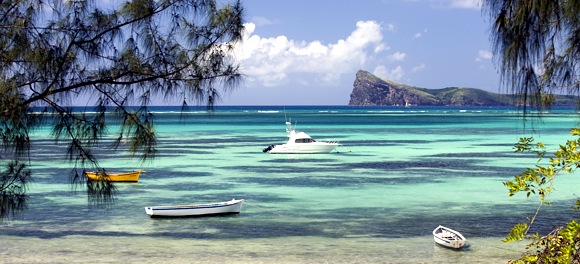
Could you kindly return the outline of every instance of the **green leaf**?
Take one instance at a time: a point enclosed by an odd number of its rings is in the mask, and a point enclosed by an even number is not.
[[[528,229],[528,224],[526,223],[518,223],[510,230],[509,234],[506,238],[502,240],[505,243],[522,240],[525,236]]]

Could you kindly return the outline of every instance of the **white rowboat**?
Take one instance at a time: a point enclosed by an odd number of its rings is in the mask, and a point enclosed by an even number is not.
[[[205,216],[229,214],[239,214],[243,203],[244,199],[237,200],[233,198],[231,201],[214,203],[202,204],[179,205],[171,206],[157,206],[145,207],[145,212],[151,217],[177,217],[200,216]]]
[[[452,229],[440,225],[433,230],[433,234],[435,242],[440,245],[451,248],[455,249],[459,249],[465,245],[466,240],[462,234]]]

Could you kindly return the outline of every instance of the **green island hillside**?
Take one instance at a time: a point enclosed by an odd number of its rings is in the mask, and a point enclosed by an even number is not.
[[[517,99],[512,95],[494,93],[474,88],[450,87],[439,89],[430,89],[411,86],[394,82],[395,81],[384,80],[364,70],[359,70],[356,75],[353,89],[350,96],[350,100],[348,105],[355,106],[506,106],[517,105]],[[579,98],[575,96],[556,95],[554,106],[573,106],[578,102]]]

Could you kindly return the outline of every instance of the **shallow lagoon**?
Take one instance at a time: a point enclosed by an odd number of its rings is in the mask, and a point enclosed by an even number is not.
[[[513,153],[512,147],[519,137],[526,136],[521,118],[510,108],[366,108],[344,107],[263,107],[222,107],[209,116],[202,111],[191,111],[183,121],[176,109],[161,108],[155,113],[159,142],[159,155],[153,162],[140,165],[137,161],[122,156],[122,152],[101,151],[101,164],[112,170],[146,169],[139,182],[119,184],[115,204],[106,207],[90,206],[82,190],[73,191],[69,182],[70,165],[65,162],[62,148],[52,146],[46,131],[38,130],[33,161],[35,182],[30,186],[31,197],[28,211],[0,224],[0,259],[7,263],[54,262],[80,262],[311,263],[503,263],[518,256],[525,246],[521,243],[503,244],[501,239],[513,224],[532,214],[537,204],[520,196],[509,198],[502,184],[536,160],[533,156]],[[207,218],[151,219],[144,212],[144,206],[230,200],[241,197],[247,201],[240,215]],[[343,145],[331,154],[277,155],[261,153],[264,146],[285,141],[284,120],[291,118],[301,130],[318,140],[340,140]],[[577,121],[576,114],[566,108],[548,114],[534,126],[540,133],[534,137],[544,142],[559,144],[570,137],[568,131]],[[540,218],[555,223],[562,223],[568,219],[578,180],[563,176],[556,184],[555,205],[544,210]],[[440,223],[464,233],[470,246],[460,251],[448,250],[435,245],[429,233]],[[551,226],[537,225],[538,230],[548,230]]]

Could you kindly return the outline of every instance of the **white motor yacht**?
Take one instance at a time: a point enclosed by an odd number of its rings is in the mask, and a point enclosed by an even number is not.
[[[286,124],[287,128],[286,129],[288,139],[287,143],[278,145],[271,145],[265,148],[262,152],[267,152],[273,154],[304,154],[325,153],[329,153],[335,149],[336,147],[340,145],[338,141],[327,142],[317,141],[312,138],[304,132],[298,132],[292,127],[292,123],[287,121]]]

